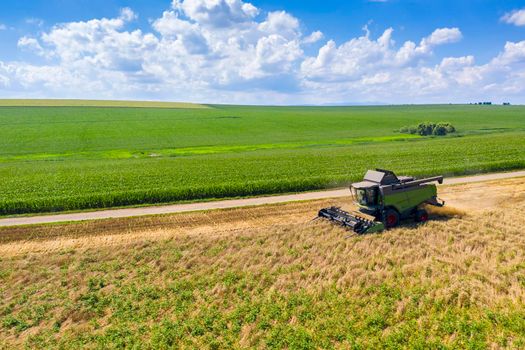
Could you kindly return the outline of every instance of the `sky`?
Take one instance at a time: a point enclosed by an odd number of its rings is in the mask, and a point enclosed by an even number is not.
[[[305,105],[464,103],[483,101],[525,104],[525,0],[345,0],[293,0],[148,0],[32,0],[32,1],[0,1],[0,98],[62,98],[151,100],[211,103],[276,105]]]

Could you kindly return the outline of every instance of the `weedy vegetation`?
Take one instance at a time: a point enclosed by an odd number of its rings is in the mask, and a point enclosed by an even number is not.
[[[42,107],[43,101],[21,101],[26,107],[0,107],[0,215],[4,215],[138,205],[303,191],[341,186],[358,179],[368,168],[381,167],[404,173],[422,176],[440,174],[453,175],[525,168],[525,106],[396,106],[374,107],[289,107],[203,106],[199,108],[149,108],[147,104],[138,108],[80,106]],[[423,118],[438,120],[445,118],[459,131],[445,137],[436,138],[399,133],[400,126],[417,124]]]

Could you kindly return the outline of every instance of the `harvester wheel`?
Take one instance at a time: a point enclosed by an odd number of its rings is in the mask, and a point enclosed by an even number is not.
[[[395,227],[399,224],[400,220],[400,216],[399,216],[398,212],[392,209],[388,209],[385,213],[385,225],[387,228],[391,228]]]
[[[416,222],[424,222],[428,221],[429,217],[429,216],[426,210],[421,209],[416,211],[415,218]]]

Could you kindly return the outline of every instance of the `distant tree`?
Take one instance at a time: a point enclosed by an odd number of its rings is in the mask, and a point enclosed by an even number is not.
[[[438,123],[438,125],[444,127],[446,131],[446,133],[452,133],[456,132],[456,131],[455,127],[451,124],[447,122],[440,122],[442,123]]]
[[[420,123],[417,127],[417,131],[419,135],[423,136],[432,135],[433,131],[434,127],[435,129],[435,124],[428,122],[424,122],[426,123]]]
[[[432,122],[423,122],[425,123],[420,123],[416,126],[405,126],[399,129],[400,133],[413,134],[418,134],[422,136],[428,136],[430,135],[441,136],[456,132],[455,127],[451,124],[447,122],[434,123]]]
[[[438,136],[443,136],[447,134],[447,130],[446,127],[440,124],[437,124],[433,130],[432,134]]]

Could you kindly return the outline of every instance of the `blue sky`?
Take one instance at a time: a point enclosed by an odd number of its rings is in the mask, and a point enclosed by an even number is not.
[[[0,97],[149,99],[223,103],[297,104],[469,102],[485,99],[525,103],[525,26],[525,1],[494,1],[484,0],[456,1],[393,0],[381,1],[321,1],[163,0],[141,1],[107,0],[36,0],[0,3]]]

